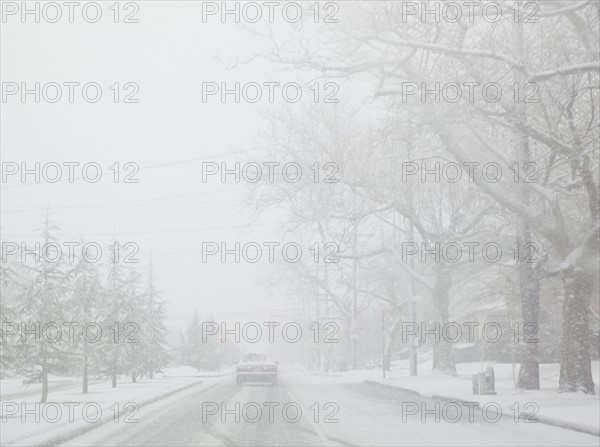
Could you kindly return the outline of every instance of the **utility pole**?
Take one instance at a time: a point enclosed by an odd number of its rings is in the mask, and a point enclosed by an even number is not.
[[[417,376],[417,361],[415,341],[415,335],[412,333],[409,337],[409,376]],[[415,282],[414,277],[410,275],[409,305],[410,318],[412,323],[416,323],[416,314],[414,298],[415,296]],[[412,219],[410,225],[410,233],[411,241],[414,242],[414,229]],[[411,255],[410,262],[410,267],[413,272],[414,270],[414,261]]]
[[[317,292],[315,297],[316,299],[316,322],[318,330],[317,333],[320,337],[321,331],[321,315],[320,296],[317,285]],[[316,367],[317,371],[323,372],[322,346],[321,339],[318,339],[316,349],[317,347],[317,363]],[[316,268],[316,274],[318,280],[319,278],[319,263],[317,263]]]
[[[353,369],[356,370],[358,365],[357,356],[358,337],[357,318],[357,248],[357,222],[354,218],[354,233],[353,250],[354,254],[353,261],[353,294],[351,334],[352,348],[352,361]]]
[[[334,367],[335,362],[334,360],[335,356],[334,349],[335,344],[331,344],[323,347],[324,351],[324,372],[329,373]],[[325,295],[325,302],[324,300],[326,322],[327,320],[330,315],[330,307],[329,302],[331,298]],[[328,266],[326,263],[324,266],[324,283],[328,285]]]
[[[385,380],[386,377],[386,357],[385,336],[385,310],[382,310],[381,324],[382,336],[382,375]]]

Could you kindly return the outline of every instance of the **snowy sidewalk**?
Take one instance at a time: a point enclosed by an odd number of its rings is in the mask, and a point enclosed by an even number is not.
[[[117,424],[134,423],[139,420],[143,412],[138,413],[140,407],[188,388],[196,386],[207,380],[213,382],[220,379],[202,379],[195,377],[168,376],[151,380],[143,379],[135,383],[128,382],[123,378],[118,384],[117,388],[112,388],[110,380],[90,386],[89,393],[84,395],[77,389],[60,390],[50,393],[47,404],[40,404],[38,395],[6,400],[1,401],[0,419],[1,433],[0,445],[54,445],[106,423],[113,423]]]
[[[480,371],[480,362],[456,364],[458,377],[453,377],[436,374],[431,371],[431,361],[419,365],[419,376],[413,377],[408,376],[408,367],[401,362],[388,373],[386,379],[381,378],[381,372],[369,371],[368,384],[395,388],[416,393],[424,397],[447,401],[466,402],[477,402],[481,407],[497,404],[501,407],[503,415],[513,417],[517,414],[524,417],[531,413],[528,419],[600,436],[600,401],[598,395],[586,395],[582,393],[557,393],[560,364],[540,364],[540,391],[516,390],[514,384],[512,364],[485,363],[484,368],[491,365],[494,369],[496,395],[474,395],[472,389],[472,375]],[[594,361],[592,365],[594,382],[599,386],[599,361]],[[514,372],[518,374],[518,364]]]

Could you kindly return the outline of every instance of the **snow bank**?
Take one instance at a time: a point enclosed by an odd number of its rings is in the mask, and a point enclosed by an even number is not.
[[[485,363],[482,370],[489,366],[494,368],[496,395],[474,395],[472,391],[472,374],[482,371],[480,362],[457,364],[457,378],[432,372],[431,361],[419,365],[418,377],[409,377],[407,360],[395,363],[384,379],[380,370],[376,377],[373,371],[363,371],[366,380],[372,384],[378,384],[418,393],[422,396],[445,400],[453,400],[461,402],[476,402],[481,406],[494,402],[500,405],[504,414],[513,416],[516,408],[522,409],[519,416],[523,417],[530,413],[535,413],[530,416],[541,422],[564,427],[600,436],[600,401],[598,395],[588,395],[581,393],[557,393],[560,364],[540,364],[540,390],[516,390],[514,375],[518,374],[518,364],[513,371],[513,364]],[[592,366],[594,382],[599,384],[599,362],[595,361]],[[359,373],[353,372],[353,376]]]

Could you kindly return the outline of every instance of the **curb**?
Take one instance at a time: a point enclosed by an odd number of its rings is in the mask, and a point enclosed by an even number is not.
[[[232,371],[233,372],[229,372],[216,375],[203,375],[193,376],[191,377],[206,378],[218,378],[233,375],[236,373]]]
[[[213,378],[218,378],[236,374],[232,370],[232,372],[228,372],[214,375],[199,374],[193,375],[188,375],[176,376],[179,377],[200,378],[208,379]]]
[[[324,377],[340,377],[343,375],[339,373],[324,373],[312,371],[311,371],[307,373],[311,374],[309,375]]]
[[[592,428],[574,423],[561,421],[554,418],[543,416],[535,415],[535,418],[541,423],[571,430],[588,434],[595,436],[600,437],[600,427],[596,428]],[[522,418],[528,417],[529,413],[525,412],[521,412],[519,416]]]
[[[366,380],[363,382],[369,385],[387,389],[388,389],[405,392],[411,395],[422,397],[427,397],[412,389],[406,388],[405,388],[389,384],[382,383],[377,381],[370,380]]]
[[[372,380],[365,380],[364,383],[368,385],[373,386],[400,391],[407,393],[414,396],[418,396],[424,398],[435,399],[450,402],[468,403],[471,404],[475,403],[477,408],[481,408],[481,404],[479,402],[461,399],[437,394],[425,395],[412,389],[384,383]],[[600,437],[600,428],[592,428],[574,423],[567,422],[544,416],[535,415],[537,422],[562,428],[593,435]],[[527,412],[523,411],[519,415],[519,420],[524,420],[531,415]],[[507,414],[503,414],[504,417],[508,417],[514,420],[514,416]]]
[[[54,446],[70,440],[114,420],[112,413],[108,413],[97,422],[93,424],[83,421],[79,421],[69,430],[63,433],[48,437],[43,434],[38,434],[31,436],[18,439],[6,445]],[[180,392],[199,385],[205,382],[200,380],[186,385],[180,388],[170,390],[137,402],[138,408],[142,407],[173,395]],[[132,411],[123,411],[123,415],[127,414]]]

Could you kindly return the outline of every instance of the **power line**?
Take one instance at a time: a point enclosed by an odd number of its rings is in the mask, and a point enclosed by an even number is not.
[[[256,316],[273,316],[277,314],[280,316],[291,316],[302,309],[298,307],[296,308],[266,309],[264,310],[240,311],[236,312],[221,312],[209,313],[205,316],[204,321],[210,317],[217,318],[245,317]],[[183,320],[185,321],[190,319],[189,315],[185,316],[172,316],[167,318],[167,320]],[[200,317],[201,321],[204,318]]]
[[[219,204],[237,204],[245,202],[241,199],[236,200],[226,201],[196,202],[179,203],[169,204],[145,204],[137,205],[117,204],[113,205],[109,204],[101,205],[78,205],[54,206],[50,208],[50,211],[61,209],[101,208],[148,208],[161,207],[159,208],[168,207],[193,206]],[[33,212],[43,212],[48,208],[30,208],[32,209],[27,209],[3,211],[2,214],[9,214]]]
[[[172,229],[150,230],[123,231],[107,232],[77,233],[61,233],[62,236],[70,236],[74,237],[85,236],[111,236],[131,234],[149,234],[172,233],[200,232],[205,231],[209,231],[223,229],[233,229],[257,227],[276,225],[282,225],[290,222],[272,222],[270,223],[263,223],[239,225],[192,228],[186,229]],[[3,234],[3,237],[21,237],[38,236],[34,233],[9,234]]]
[[[196,193],[192,193],[173,195],[153,197],[148,197],[146,198],[129,200],[112,202],[103,202],[95,204],[89,204],[90,206],[103,205],[122,204],[135,203],[145,201],[152,201],[165,199],[187,197],[204,195],[211,194],[215,194],[225,192],[230,192],[226,188],[221,190],[213,191],[208,191]],[[26,207],[27,205],[22,206],[16,205],[1,205],[4,207],[12,207],[16,208],[21,207]],[[51,206],[50,209],[57,208],[52,206]],[[88,206],[86,204],[81,206]],[[80,206],[78,205],[72,205],[75,206]],[[44,208],[45,211],[47,208]]]
[[[140,167],[140,170],[146,170],[184,164],[193,163],[200,161],[212,159],[220,157],[245,153],[252,151],[260,150],[262,148],[253,148],[249,149],[241,150],[230,152],[208,155],[203,157],[199,157],[188,159],[168,162]],[[69,182],[69,177],[56,182],[32,183],[24,183],[16,185],[4,186],[0,189],[3,190],[8,190],[30,186],[55,184]],[[104,169],[100,175],[100,178],[109,174],[104,172]],[[81,180],[85,178],[81,176],[79,177],[75,177],[74,180]],[[121,169],[120,168],[119,173],[127,173],[128,171]]]

